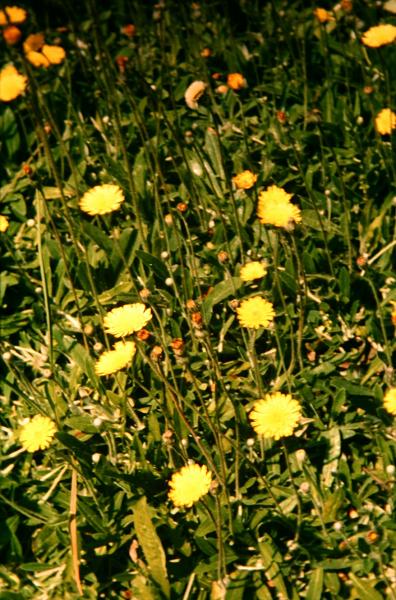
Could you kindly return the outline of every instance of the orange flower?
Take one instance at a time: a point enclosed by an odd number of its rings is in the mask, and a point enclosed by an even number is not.
[[[128,37],[132,38],[133,37],[136,35],[136,26],[133,24],[126,24],[128,25],[124,25],[121,29],[121,32]]]
[[[21,38],[22,34],[21,30],[17,27],[14,25],[8,25],[3,31],[3,37],[7,45],[14,45],[18,43]]]
[[[245,189],[243,190],[250,189],[256,183],[257,179],[257,175],[253,173],[249,170],[245,170],[232,178],[233,182],[238,189]]]
[[[43,67],[47,68],[51,65],[56,64],[60,64],[65,59],[66,53],[64,49],[60,46],[54,45],[48,45],[43,42],[45,42],[44,35],[40,33],[36,34],[32,34],[28,36],[23,44],[23,48],[27,59],[32,64],[37,67]]]
[[[238,73],[230,73],[227,77],[227,83],[228,87],[236,91],[237,91],[247,86],[247,83],[245,79],[242,74]]]
[[[335,20],[333,16],[325,9],[321,8],[317,8],[314,10],[314,14],[316,18],[320,23],[324,23]]]
[[[4,10],[0,10],[0,26],[8,25],[9,23],[16,24],[22,23],[26,20],[27,14],[26,10],[22,8],[15,6],[5,6]]]

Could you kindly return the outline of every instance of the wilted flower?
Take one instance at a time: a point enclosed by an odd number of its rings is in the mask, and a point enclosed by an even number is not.
[[[247,86],[247,83],[245,78],[244,78],[242,74],[238,73],[230,73],[227,77],[227,83],[228,87],[236,91],[237,91]]]
[[[244,327],[257,329],[261,327],[267,327],[274,320],[275,312],[272,303],[259,296],[256,296],[242,301],[236,312],[240,324]]]
[[[205,58],[207,58],[211,56],[212,54],[212,50],[210,48],[206,47],[200,51],[200,55]]]
[[[117,337],[124,337],[143,328],[152,318],[152,313],[150,308],[141,303],[136,303],[132,304],[127,304],[112,310],[105,316],[104,321],[105,330],[109,333]]]
[[[288,193],[282,188],[273,185],[268,187],[266,191],[260,192],[257,213],[261,223],[289,229],[295,223],[301,222],[301,210],[290,202],[292,195]]]
[[[301,407],[297,400],[293,399],[290,394],[283,394],[279,392],[270,394],[266,394],[265,399],[261,399],[254,403],[253,409],[249,416],[253,427],[256,432],[264,437],[278,440],[282,437],[291,436],[301,418]]]
[[[384,401],[384,408],[391,414],[395,416],[396,416],[396,388],[391,388],[385,393],[383,403]]]
[[[95,371],[99,376],[108,375],[116,372],[127,366],[136,352],[136,347],[133,341],[125,342],[121,341],[114,344],[114,350],[105,351],[99,358],[95,365]]]
[[[121,28],[121,32],[128,37],[132,38],[133,37],[136,35],[136,26],[133,24],[126,24]]]
[[[250,189],[256,183],[257,179],[257,175],[253,173],[249,170],[245,170],[232,178],[233,182],[238,189]]]
[[[384,24],[370,27],[363,35],[361,39],[364,45],[372,48],[376,48],[385,45],[390,44],[394,42],[396,38],[396,26],[389,24]]]
[[[6,102],[13,100],[23,93],[25,91],[27,84],[27,78],[18,72],[16,68],[12,65],[8,65],[0,71],[0,100]]]
[[[205,82],[201,81],[195,81],[190,84],[186,90],[184,95],[187,106],[192,109],[198,109],[198,101],[204,93],[207,86]]]
[[[249,282],[263,277],[266,275],[267,271],[264,264],[258,261],[253,261],[248,263],[247,263],[241,267],[240,271],[240,275],[241,279],[245,282]]]
[[[22,8],[15,6],[6,6],[4,9],[0,10],[0,26],[4,26],[10,24],[18,24],[22,23],[26,20],[27,14],[26,10]]]
[[[56,431],[55,423],[48,417],[40,415],[36,415],[26,424],[22,427],[19,436],[22,447],[29,452],[46,449],[50,445]]]
[[[125,198],[123,193],[119,186],[112,184],[102,184],[94,187],[84,193],[79,203],[81,210],[93,216],[106,214],[118,210]]]
[[[182,507],[190,507],[203,496],[209,492],[212,481],[212,476],[205,466],[201,466],[197,464],[193,464],[183,467],[173,475],[169,483],[170,490],[168,496],[175,506]]]
[[[4,215],[0,215],[0,232],[3,233],[7,230],[9,226],[9,222],[8,217],[7,217]]]
[[[396,114],[392,110],[388,108],[384,108],[379,112],[375,118],[375,127],[379,134],[384,135],[392,133],[392,129],[396,129]]]

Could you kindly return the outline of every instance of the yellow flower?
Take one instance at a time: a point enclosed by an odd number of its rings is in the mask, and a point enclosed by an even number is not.
[[[384,135],[392,133],[392,129],[396,128],[396,115],[390,108],[385,108],[380,111],[377,115],[375,119],[375,127],[379,134]]]
[[[329,21],[334,21],[335,19],[326,9],[322,8],[317,8],[314,10],[314,14],[317,19],[320,23],[325,23]]]
[[[266,394],[265,399],[261,399],[254,403],[253,409],[250,413],[249,417],[252,422],[253,429],[261,436],[278,440],[282,437],[291,436],[301,417],[301,405],[289,394],[283,394],[279,392],[271,394]]]
[[[185,92],[184,98],[186,103],[189,108],[194,109],[198,109],[198,101],[204,93],[207,86],[206,86],[205,82],[201,81],[195,81],[189,85]]]
[[[22,8],[15,6],[5,6],[4,10],[0,10],[0,26],[6,25],[10,23],[15,24],[22,23],[26,20],[27,14],[26,10]]]
[[[249,282],[253,280],[261,278],[265,276],[267,272],[265,265],[261,262],[256,261],[252,261],[242,266],[240,270],[240,275],[241,279],[245,282]]]
[[[44,44],[42,48],[42,53],[49,62],[51,64],[60,64],[66,58],[66,53],[63,47],[55,45],[50,45]]]
[[[44,41],[45,39],[43,34],[42,33],[38,33],[36,34],[30,34],[25,40],[23,44],[23,49],[25,53],[26,54],[27,54],[32,51],[37,51],[41,50],[42,46],[44,45]]]
[[[29,452],[46,449],[50,445],[56,431],[56,427],[53,421],[48,417],[40,415],[36,415],[25,425],[22,428],[19,437],[22,447]]]
[[[288,193],[282,188],[273,185],[268,187],[266,191],[260,192],[257,213],[261,223],[289,229],[295,223],[301,222],[301,212],[299,208],[294,205],[289,201],[292,195]]]
[[[237,309],[237,316],[240,324],[244,327],[257,329],[261,327],[267,327],[272,321],[275,315],[273,304],[260,296],[256,296],[242,301],[240,306]]]
[[[102,185],[96,186],[86,192],[82,197],[79,203],[81,210],[93,216],[106,214],[118,210],[121,204],[124,200],[124,196],[122,191],[117,185],[109,184],[104,184]]]
[[[395,416],[396,416],[396,388],[390,388],[386,393],[384,396],[384,408],[391,414]]]
[[[182,507],[190,507],[203,496],[209,492],[212,480],[212,476],[205,466],[201,466],[197,464],[193,464],[181,468],[180,470],[173,475],[169,483],[170,490],[168,496],[175,506]]]
[[[396,38],[396,26],[389,24],[385,24],[379,25],[369,28],[362,36],[361,41],[367,46],[373,48],[377,48],[384,45],[390,44],[394,42]]]
[[[141,303],[134,303],[121,306],[110,311],[104,318],[104,325],[107,332],[117,337],[123,337],[140,330],[152,319],[152,313],[150,308]]]
[[[9,224],[9,221],[7,217],[3,215],[0,215],[0,231],[1,233],[5,232],[8,228]]]
[[[25,91],[27,84],[27,78],[23,75],[21,75],[13,65],[9,65],[0,70],[0,100],[6,102],[13,100],[23,93]]]
[[[236,91],[237,91],[245,87],[246,87],[247,83],[245,79],[242,74],[238,73],[230,73],[227,77],[227,83],[228,87]]]
[[[125,367],[131,360],[136,351],[136,347],[134,341],[125,342],[121,341],[114,344],[114,350],[107,351],[103,352],[95,365],[95,372],[100,376],[112,374]]]
[[[36,34],[32,34],[27,37],[23,44],[23,48],[27,59],[32,64],[37,67],[43,67],[47,68],[53,64],[60,64],[66,58],[66,52],[61,46],[45,44],[44,34],[38,33]]]
[[[238,189],[250,189],[256,183],[257,179],[257,175],[253,174],[250,170],[245,170],[232,178],[235,185]]]

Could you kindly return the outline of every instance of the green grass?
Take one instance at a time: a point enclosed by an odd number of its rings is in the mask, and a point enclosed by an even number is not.
[[[88,2],[77,12],[72,2],[32,3],[22,36],[44,30],[47,42],[63,45],[68,56],[61,65],[39,70],[25,60],[21,45],[3,47],[1,68],[10,61],[30,79],[26,94],[8,103],[0,102],[0,213],[9,218],[9,229],[0,235],[1,358],[0,600],[98,598],[268,600],[278,598],[377,600],[396,597],[396,537],[393,519],[396,439],[393,417],[383,407],[383,394],[394,386],[395,326],[391,319],[395,299],[395,137],[378,135],[373,122],[381,108],[394,108],[395,46],[367,49],[359,39],[371,25],[396,22],[395,16],[375,1],[355,2],[352,12],[337,11],[335,21],[320,25],[312,13],[316,5],[300,1],[179,3]],[[153,310],[148,340],[139,339],[132,366],[106,378],[95,375],[95,360],[115,342],[104,330],[103,318],[113,307],[142,301]],[[247,417],[255,401],[273,390],[291,394],[301,403],[304,417],[294,434],[277,441],[258,438]],[[213,474],[214,488],[190,509],[175,508],[168,498],[168,481],[188,460],[207,466]],[[260,224],[256,214],[258,194],[272,184],[285,188],[302,211],[302,222],[290,231]],[[77,204],[85,191],[101,183],[119,184],[127,198],[118,211],[90,218]],[[26,416],[48,415],[59,429],[49,449],[31,453],[22,450],[18,434]],[[254,332],[240,326],[236,314],[237,301],[259,294],[275,304],[274,326]],[[244,283],[238,273],[247,260],[266,260],[268,274],[254,283]],[[187,108],[183,94],[193,80],[203,80],[208,85],[196,111]],[[221,94],[215,89],[233,72],[243,73],[248,87]],[[247,168],[259,176],[249,191],[236,190],[231,178]],[[127,22],[136,24],[136,35],[130,39],[120,31]],[[184,349],[178,355],[171,343],[182,338]],[[123,73],[117,66],[117,56],[128,57]],[[200,56],[204,47],[212,49],[211,57]]]

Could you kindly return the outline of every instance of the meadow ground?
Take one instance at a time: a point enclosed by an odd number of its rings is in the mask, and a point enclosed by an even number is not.
[[[0,600],[103,598],[149,600],[396,599],[396,527],[393,519],[396,447],[396,389],[394,370],[396,313],[395,260],[395,146],[396,2],[367,0],[331,2],[273,1],[138,2],[134,0],[33,2],[0,8],[0,200],[1,296]]]

